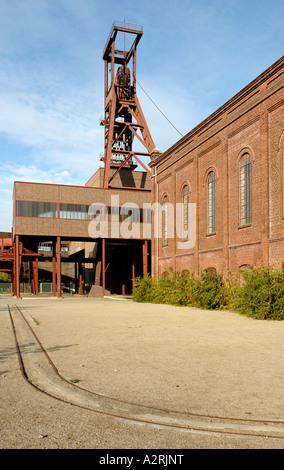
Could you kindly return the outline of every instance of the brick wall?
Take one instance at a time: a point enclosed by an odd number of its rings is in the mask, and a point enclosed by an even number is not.
[[[166,268],[171,267],[178,272],[188,269],[198,275],[204,268],[213,268],[224,273],[226,269],[234,270],[243,265],[264,263],[282,267],[284,260],[284,168],[283,160],[284,151],[284,56],[224,105],[169,149],[150,163],[158,185],[158,196],[154,177],[152,181],[152,200],[162,203],[163,198],[166,194],[172,204],[182,201],[182,188],[186,183],[190,189],[189,201],[196,204],[197,218],[196,243],[193,248],[184,250],[178,248],[179,238],[169,239],[166,247],[160,239],[158,244],[153,240],[152,259],[153,273],[162,273]],[[252,204],[252,221],[244,227],[240,223],[240,161],[245,152],[250,155],[252,176],[251,198]],[[207,187],[208,183],[208,173],[213,170],[216,175],[216,231],[212,234],[208,233],[207,221],[208,199]]]
[[[132,203],[142,209],[144,203],[151,202],[151,193],[147,191],[116,189],[107,189],[88,187],[19,182],[14,182],[14,208],[15,208],[15,201],[32,201],[43,202],[90,205],[94,203],[101,203],[111,207],[113,195],[117,198],[119,207],[126,203]],[[89,238],[89,231],[88,231],[90,220],[83,220],[41,217],[15,216],[15,209],[14,209],[13,230],[13,235],[44,236],[57,236],[73,238]],[[140,235],[141,239],[145,238],[141,224]],[[109,224],[109,235],[111,235],[111,224]]]
[[[116,175],[111,182],[111,186],[115,187],[126,188],[147,189],[151,189],[151,184],[149,174],[144,171],[130,171],[132,170],[122,168]],[[104,168],[99,168],[86,184],[86,186],[91,187],[103,187]],[[116,170],[111,168],[110,171],[110,178]]]

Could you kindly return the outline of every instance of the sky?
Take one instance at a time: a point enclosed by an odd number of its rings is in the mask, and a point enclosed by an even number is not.
[[[104,113],[104,67],[102,53],[114,20],[143,26],[143,34],[137,50],[137,93],[155,145],[163,151],[167,149],[227,101],[283,55],[284,35],[284,0],[173,0],[146,0],[140,1],[116,0],[0,0],[0,231],[10,231],[12,223],[12,198],[14,181],[83,185],[102,164],[100,160],[104,145],[104,131],[99,119]]]

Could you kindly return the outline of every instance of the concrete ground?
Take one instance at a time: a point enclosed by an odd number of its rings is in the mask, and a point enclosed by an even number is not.
[[[218,432],[210,427],[210,417],[201,431],[194,426],[187,428],[164,425],[159,416],[168,413],[167,422],[181,423],[185,415],[221,417],[231,419],[284,421],[284,322],[254,320],[229,311],[206,311],[190,308],[135,303],[121,298],[92,299],[75,297],[61,299],[26,297],[18,300],[8,295],[0,295],[0,449],[233,449],[284,449],[284,428],[276,437],[238,432]],[[37,336],[62,377],[82,388],[121,402],[121,417],[64,403],[33,388],[22,376],[16,352],[12,326],[6,305],[18,305],[23,311]],[[158,419],[152,423],[127,418],[130,407],[145,417],[148,407]]]

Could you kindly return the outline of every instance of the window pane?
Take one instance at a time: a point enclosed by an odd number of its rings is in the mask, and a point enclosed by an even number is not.
[[[189,195],[189,190],[188,186],[185,186],[183,192],[183,239],[186,240],[188,239],[188,213]]]
[[[28,202],[26,201],[24,201],[24,214],[22,215],[27,216],[28,216]]]
[[[212,170],[209,174],[208,179],[208,208],[207,206],[208,214],[208,233],[214,233],[216,230],[216,179],[215,174]]]
[[[249,154],[245,154],[241,160],[240,169],[240,225],[250,224],[252,219],[251,202],[252,201],[251,194],[252,175],[251,174],[251,160]]]
[[[164,246],[168,245],[168,198],[166,195],[163,201],[163,217],[162,221],[163,221],[162,225],[163,235],[163,244]]]
[[[33,201],[32,204],[32,217],[36,217],[37,215],[36,206],[36,202]]]

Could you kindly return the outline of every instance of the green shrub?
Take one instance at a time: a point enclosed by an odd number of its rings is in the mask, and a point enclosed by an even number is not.
[[[202,308],[207,309],[223,309],[225,299],[223,286],[221,277],[215,272],[211,272],[207,270],[203,270],[201,274],[201,279],[196,279],[195,296],[195,305]]]
[[[153,290],[154,282],[150,276],[148,275],[144,278],[139,277],[134,280],[134,291],[132,297],[134,301],[139,302],[149,302],[149,303],[153,302]]]
[[[154,282],[148,275],[143,279],[139,278],[135,280],[135,289],[133,295],[133,300],[139,302],[147,302],[185,306],[196,306],[202,308],[211,309],[222,308],[222,302],[224,297],[222,287],[221,278],[215,273],[211,273],[204,271],[200,280],[193,277],[191,273],[187,272],[179,274],[174,274],[172,269],[169,269],[167,273],[160,276]]]
[[[228,271],[227,270],[227,274],[223,277],[222,281],[223,287],[223,307],[229,309],[234,309],[234,302],[238,294],[237,291],[240,282],[239,273]]]
[[[11,282],[11,277],[8,273],[0,272],[0,282],[5,283]]]
[[[194,292],[195,280],[192,274],[187,271],[186,272],[180,273],[175,275],[172,291],[171,303],[174,305],[183,306],[194,306]]]
[[[154,283],[154,287],[152,292],[153,298],[153,302],[155,303],[166,304],[171,304],[172,302],[172,291],[174,287],[174,281],[173,274],[174,273],[170,272],[165,275],[164,274],[160,276],[159,277],[156,283]]]
[[[254,318],[261,319],[267,319],[284,320],[284,270],[275,270],[270,267],[262,267],[258,268],[251,267],[240,273],[243,281],[237,290],[237,295],[233,303],[234,307],[241,313],[246,314]]]
[[[195,277],[189,272],[175,274],[171,268],[165,275],[161,275],[155,282],[150,276],[135,279],[135,288],[132,299],[137,302],[144,302],[166,304],[181,306],[191,306],[206,309],[233,309],[238,312],[259,319],[265,319],[284,320],[284,270],[275,270],[271,267],[267,268],[262,267],[258,268],[252,267],[239,273],[228,273],[222,278],[217,272],[202,271],[200,279]]]

